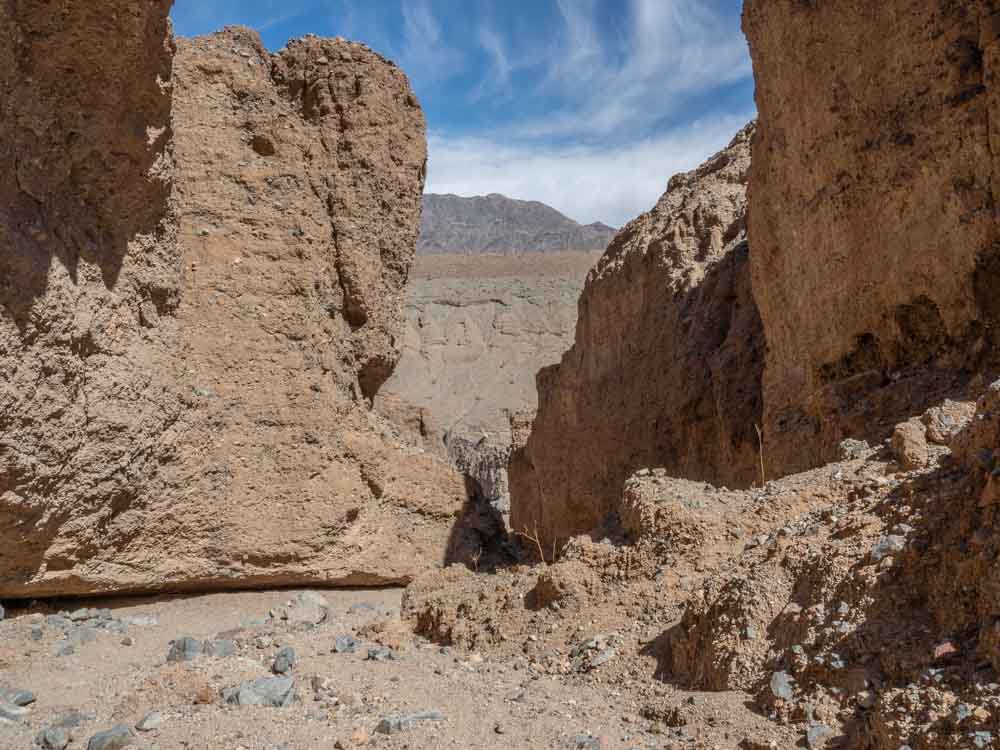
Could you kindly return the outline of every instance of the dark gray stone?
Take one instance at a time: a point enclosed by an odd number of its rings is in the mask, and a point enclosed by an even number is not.
[[[359,645],[357,640],[351,636],[347,635],[337,636],[335,640],[334,649],[335,653],[354,653]]]
[[[289,646],[285,646],[278,651],[272,665],[272,670],[275,674],[284,675],[289,673],[294,667],[296,663],[296,655],[294,649]]]
[[[70,736],[64,729],[56,727],[46,728],[36,736],[36,744],[45,750],[64,750],[69,744]]]
[[[386,717],[382,718],[376,727],[375,731],[382,734],[391,735],[410,730],[422,723],[433,721],[435,722],[444,720],[444,716],[440,713],[436,711],[432,711],[404,716]]]
[[[169,651],[167,658],[167,663],[173,663],[191,661],[204,654],[204,643],[191,637],[183,637],[173,642]]]
[[[30,705],[36,701],[36,697],[32,692],[24,690],[14,691],[9,701],[14,705],[20,707],[24,707]]]
[[[237,687],[227,688],[223,693],[224,702],[230,705],[249,706],[288,707],[293,701],[295,696],[294,679],[287,677],[263,677],[254,680],[245,682]]]
[[[127,726],[123,725],[116,725],[112,729],[96,734],[89,739],[87,750],[119,750],[134,744],[135,737]]]

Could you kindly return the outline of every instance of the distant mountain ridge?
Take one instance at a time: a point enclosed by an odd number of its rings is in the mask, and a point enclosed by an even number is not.
[[[471,197],[453,195],[425,194],[423,201],[423,214],[417,252],[422,255],[438,253],[485,253],[579,251],[603,251],[618,231],[602,223],[582,225],[543,203],[511,199],[499,194]]]

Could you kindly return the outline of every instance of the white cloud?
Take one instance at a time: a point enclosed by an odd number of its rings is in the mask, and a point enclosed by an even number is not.
[[[526,138],[589,136],[604,136],[626,130],[640,130],[674,114],[684,96],[699,94],[752,76],[747,44],[737,25],[700,0],[627,0],[623,34],[617,35],[602,27],[591,0],[557,0],[564,27],[561,39],[553,45],[547,72],[542,78],[541,93],[556,97],[564,104],[543,117],[518,125],[514,132]]]
[[[700,122],[644,140],[620,146],[596,147],[570,146],[550,146],[505,142],[489,138],[451,137],[432,132],[429,140],[430,152],[427,192],[470,196],[498,192],[513,198],[543,201],[582,223],[601,221],[619,227],[653,206],[664,191],[670,177],[678,172],[689,170],[726,145],[740,128],[753,117],[753,112]]]

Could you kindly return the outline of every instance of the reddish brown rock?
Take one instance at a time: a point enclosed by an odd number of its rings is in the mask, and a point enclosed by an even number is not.
[[[3,64],[0,142],[0,372],[0,598],[120,591],[183,590],[289,584],[372,584],[404,581],[441,561],[465,493],[461,479],[437,459],[395,443],[386,425],[370,411],[370,400],[397,360],[404,285],[414,252],[426,157],[423,115],[401,70],[360,44],[308,37],[271,56],[254,33],[234,27],[212,37],[181,41],[174,59],[165,3],[21,3],[0,8],[0,60]]]
[[[924,468],[929,463],[929,456],[926,429],[920,419],[912,419],[899,425],[894,429],[891,439],[891,446],[894,456],[903,470],[908,471]]]
[[[511,524],[515,531],[538,531],[546,547],[599,525],[617,505],[625,477],[641,467],[666,467],[670,475],[747,486],[760,476],[755,426],[760,420],[760,373],[764,354],[759,318],[751,295],[744,218],[753,126],[748,126],[722,151],[693,172],[675,176],[656,207],[621,231],[588,277],[580,302],[575,344],[558,364],[538,374],[539,407],[527,445],[514,453],[509,470],[512,502]]]
[[[999,91],[993,79],[1000,53],[995,2],[935,0],[803,3],[798,0],[747,0],[743,24],[750,43],[756,77],[759,129],[754,148],[749,216],[754,291],[767,341],[764,393],[765,442],[773,471],[786,473],[832,461],[843,438],[885,439],[896,424],[962,390],[969,373],[996,367],[1000,318],[1000,246],[993,188],[998,165],[995,120]]]

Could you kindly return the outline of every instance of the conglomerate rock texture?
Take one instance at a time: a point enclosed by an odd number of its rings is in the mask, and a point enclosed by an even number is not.
[[[170,2],[8,3],[0,7],[0,61],[3,69],[0,132],[0,474],[0,598],[120,591],[185,590],[307,582],[343,584],[398,582],[441,561],[466,494],[460,477],[437,459],[396,442],[369,402],[398,359],[404,285],[414,251],[426,158],[423,115],[402,71],[359,44],[308,37],[271,56],[253,32],[234,27],[214,36],[179,42],[175,59],[167,19]]]
[[[560,363],[538,373],[539,408],[530,437],[513,455],[510,466],[512,529],[540,535],[546,547],[597,526],[616,508],[624,480],[637,469],[649,466],[665,467],[675,477],[748,485],[759,475],[755,426],[760,420],[760,382],[763,352],[760,320],[752,298],[745,232],[746,190],[754,128],[752,124],[740,132],[729,146],[693,172],[675,176],[656,207],[624,228],[589,275],[580,301],[575,343]]]
[[[872,3],[849,0],[815,3],[792,0],[747,0],[743,15],[756,75],[759,127],[753,158],[749,220],[754,296],[759,307],[767,343],[764,389],[765,450],[769,472],[783,474],[834,460],[838,443],[845,437],[883,439],[895,424],[963,387],[970,374],[996,368],[1000,317],[1000,249],[994,192],[999,152],[996,120],[1000,90],[994,77],[1000,57],[998,7],[993,1],[912,0]]]

